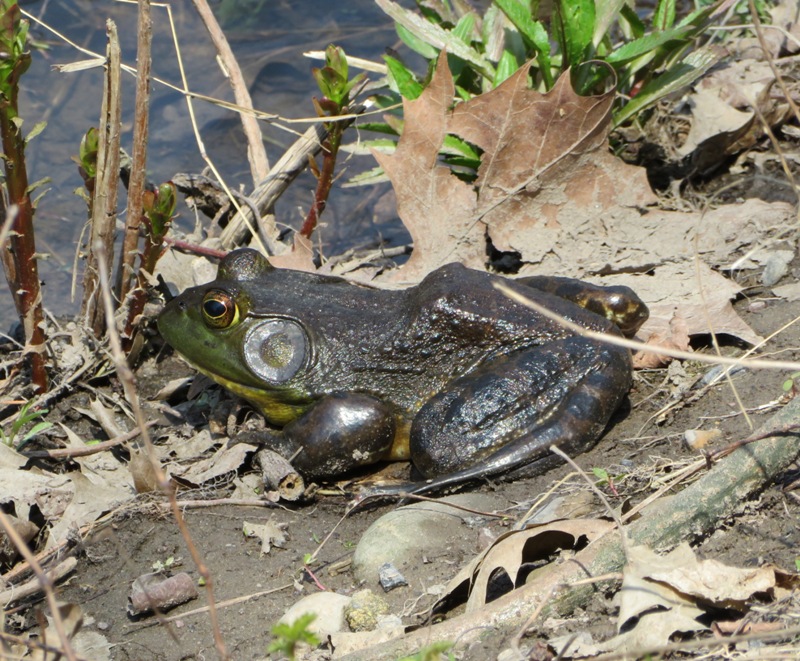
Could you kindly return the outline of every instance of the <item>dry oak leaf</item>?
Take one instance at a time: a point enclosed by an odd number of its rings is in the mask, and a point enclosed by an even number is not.
[[[522,235],[522,261],[539,261],[549,242],[554,242],[564,221],[592,222],[603,209],[625,207],[631,210],[655,202],[643,169],[626,164],[609,153],[607,141],[614,92],[582,98],[572,90],[568,72],[561,76],[551,91],[543,94],[528,87],[528,65],[493,90],[452,107],[455,89],[444,52],[429,85],[415,101],[404,100],[405,125],[395,154],[373,153],[392,183],[397,196],[398,212],[414,241],[414,250],[407,264],[387,278],[412,284],[439,266],[455,260],[476,268],[484,267],[488,239],[499,250],[510,250]],[[464,182],[438,161],[438,156],[446,134],[453,134],[479,147],[483,152],[476,182]]]

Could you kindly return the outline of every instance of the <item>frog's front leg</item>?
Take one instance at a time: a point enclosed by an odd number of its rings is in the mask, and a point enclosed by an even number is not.
[[[394,441],[396,424],[394,412],[383,402],[368,395],[357,393],[333,393],[322,398],[300,417],[286,425],[281,432],[270,435],[265,444],[291,461],[292,465],[305,477],[313,479],[341,474],[355,468],[374,463],[385,458]]]
[[[555,461],[549,447],[557,445],[570,456],[586,450],[594,445],[629,389],[631,381],[631,363],[628,351],[575,336],[498,357],[465,376],[454,380],[445,391],[435,396],[422,407],[412,423],[410,440],[411,460],[429,482],[418,486],[425,490],[507,472],[525,475],[541,473]]]

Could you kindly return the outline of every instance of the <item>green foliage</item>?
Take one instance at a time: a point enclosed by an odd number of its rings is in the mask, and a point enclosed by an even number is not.
[[[16,96],[15,88],[22,74],[28,69],[31,60],[30,54],[27,50],[28,21],[22,19],[18,4],[11,0],[0,0],[0,48],[2,52],[2,58],[0,58],[0,92],[7,102]]]
[[[169,229],[177,208],[177,191],[175,186],[171,181],[160,185],[156,191],[148,190],[144,192],[143,201],[144,214],[147,219],[152,241],[155,244],[160,244]]]
[[[593,474],[597,480],[596,485],[599,486],[604,486],[610,483],[611,478],[606,470],[599,467],[595,467],[591,469]]]
[[[81,140],[78,157],[74,158],[82,170],[85,178],[95,179],[97,171],[97,163],[99,139],[99,133],[97,127],[90,127]]]
[[[797,381],[800,377],[800,372],[794,372],[782,383],[782,388],[785,393],[790,394],[794,397],[798,391],[798,385]]]
[[[328,107],[322,107],[325,111],[336,114],[330,111],[335,107],[341,109],[348,105],[350,92],[365,79],[365,74],[359,74],[352,79],[348,81],[348,65],[346,55],[342,48],[331,44],[326,48],[326,65],[322,68],[312,68],[312,74],[317,83],[322,94],[330,103]],[[320,116],[324,116],[324,112],[319,112]]]
[[[152,569],[156,572],[161,573],[165,573],[171,570],[175,564],[175,559],[172,555],[163,560],[157,560],[152,563]]]
[[[291,623],[278,623],[272,627],[271,632],[274,637],[268,648],[269,653],[279,652],[286,655],[292,661],[296,658],[296,649],[299,643],[304,643],[314,647],[320,644],[318,637],[307,628],[316,617],[315,613],[305,613]]]
[[[389,2],[379,3],[395,21],[398,34],[407,46],[431,62],[445,45],[459,95],[466,99],[494,88],[527,62],[531,64],[531,80],[543,92],[551,89],[560,72],[571,71],[573,87],[582,95],[604,92],[610,82],[616,83],[619,94],[614,112],[614,124],[620,124],[665,96],[698,79],[718,58],[698,45],[720,3],[706,4],[679,20],[675,0],[659,0],[644,19],[636,10],[636,3],[623,0],[554,0],[552,17],[539,16],[539,3],[526,0],[494,0],[482,14],[465,4],[451,4],[445,0],[416,0],[422,15]],[[396,58],[386,56],[389,84],[394,91],[409,99],[417,98],[423,83]]]
[[[20,410],[15,421],[13,422],[9,431],[0,428],[0,442],[19,451],[31,440],[43,431],[53,426],[50,422],[42,421],[36,424],[21,436],[22,429],[28,424],[39,418],[43,417],[48,413],[48,409],[40,409],[32,410],[34,402],[29,400]]]

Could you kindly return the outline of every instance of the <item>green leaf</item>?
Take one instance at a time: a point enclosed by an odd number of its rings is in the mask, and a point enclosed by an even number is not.
[[[342,186],[346,188],[351,188],[363,186],[369,186],[388,181],[388,178],[380,166],[377,166],[369,170],[353,176]]]
[[[647,30],[646,26],[639,17],[635,10],[630,5],[624,4],[620,11],[620,16],[627,24],[631,35],[635,38],[643,37]]]
[[[516,58],[511,52],[504,50],[497,65],[495,76],[493,83],[495,88],[508,78],[520,68]]]
[[[388,69],[388,74],[396,86],[399,93],[404,97],[411,100],[418,98],[424,89],[422,84],[417,80],[415,75],[410,71],[397,59],[388,55],[384,55],[383,58],[387,65]]]
[[[451,32],[455,36],[459,38],[463,43],[469,46],[472,43],[476,20],[476,16],[472,11],[463,15]]]
[[[27,444],[43,431],[53,426],[53,423],[49,422],[41,422],[33,426],[24,436],[16,446],[16,450],[19,451],[23,449]]]
[[[359,122],[358,126],[361,131],[370,131],[395,136],[399,135],[395,129],[386,122]]]
[[[676,11],[675,0],[661,0],[657,5],[652,19],[653,28],[657,30],[665,30],[670,28],[674,24],[676,16]]]
[[[517,29],[531,48],[535,50],[537,56],[537,60],[546,88],[549,89],[553,86],[554,82],[551,70],[550,47],[550,37],[541,22],[533,20],[530,10],[530,5],[520,0],[495,0],[495,4],[499,7]]]
[[[451,134],[447,134],[444,138],[442,148],[442,152],[446,154],[456,154],[479,162],[480,158],[480,152],[475,149],[471,144]]]
[[[26,144],[28,143],[41,133],[47,125],[47,121],[41,121],[36,123],[28,134],[25,139]]]
[[[617,49],[604,58],[609,64],[618,65],[633,60],[645,54],[648,54],[670,41],[681,40],[688,38],[695,29],[690,26],[684,26],[649,34],[641,38],[631,41]]]
[[[596,15],[592,41],[595,48],[600,44],[611,26],[617,19],[623,7],[627,6],[626,0],[597,0],[596,7]]]
[[[432,46],[424,40],[420,39],[412,32],[398,23],[394,26],[399,37],[403,42],[407,46],[412,50],[428,60],[432,60],[436,58],[438,53],[437,49]]]
[[[562,52],[565,58],[562,64],[562,69],[580,64],[593,56],[592,47],[595,22],[595,5],[594,0],[557,0],[554,5],[558,27],[557,31]]]
[[[391,0],[375,0],[376,4],[395,21],[398,34],[408,45],[428,59],[434,59],[436,52],[445,48],[449,53],[471,64],[483,76],[490,80],[494,78],[494,68],[491,63],[472,47],[466,44],[454,34],[437,25],[429,23],[417,13],[402,7]],[[417,46],[421,41],[436,49],[432,55],[426,55],[407,42],[400,30],[401,26]]]
[[[682,89],[696,80],[720,60],[721,55],[708,48],[701,48],[691,53],[681,62],[644,85],[634,98],[629,102],[614,115],[614,127],[618,126],[643,109],[655,103],[666,96]]]
[[[398,141],[386,138],[382,139],[360,140],[355,143],[349,143],[341,146],[340,148],[343,152],[358,155],[369,155],[373,149],[382,153],[393,153],[396,149]]]

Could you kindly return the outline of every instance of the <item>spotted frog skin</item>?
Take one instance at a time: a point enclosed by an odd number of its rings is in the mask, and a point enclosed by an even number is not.
[[[256,251],[244,249],[231,252],[221,263],[216,281],[186,291],[166,305],[157,323],[166,341],[202,372],[259,408],[275,429],[264,442],[293,461],[295,468],[310,479],[334,476],[381,460],[410,460],[425,480],[420,488],[434,488],[500,474],[525,475],[543,472],[555,462],[549,448],[555,444],[571,456],[594,446],[631,385],[631,357],[626,349],[590,340],[500,293],[494,285],[499,281],[568,320],[595,331],[632,334],[648,316],[646,306],[627,288],[599,288],[567,279],[530,277],[512,281],[451,263],[432,272],[417,286],[401,291],[376,290],[328,276],[274,268]],[[582,302],[582,307],[560,296]]]

